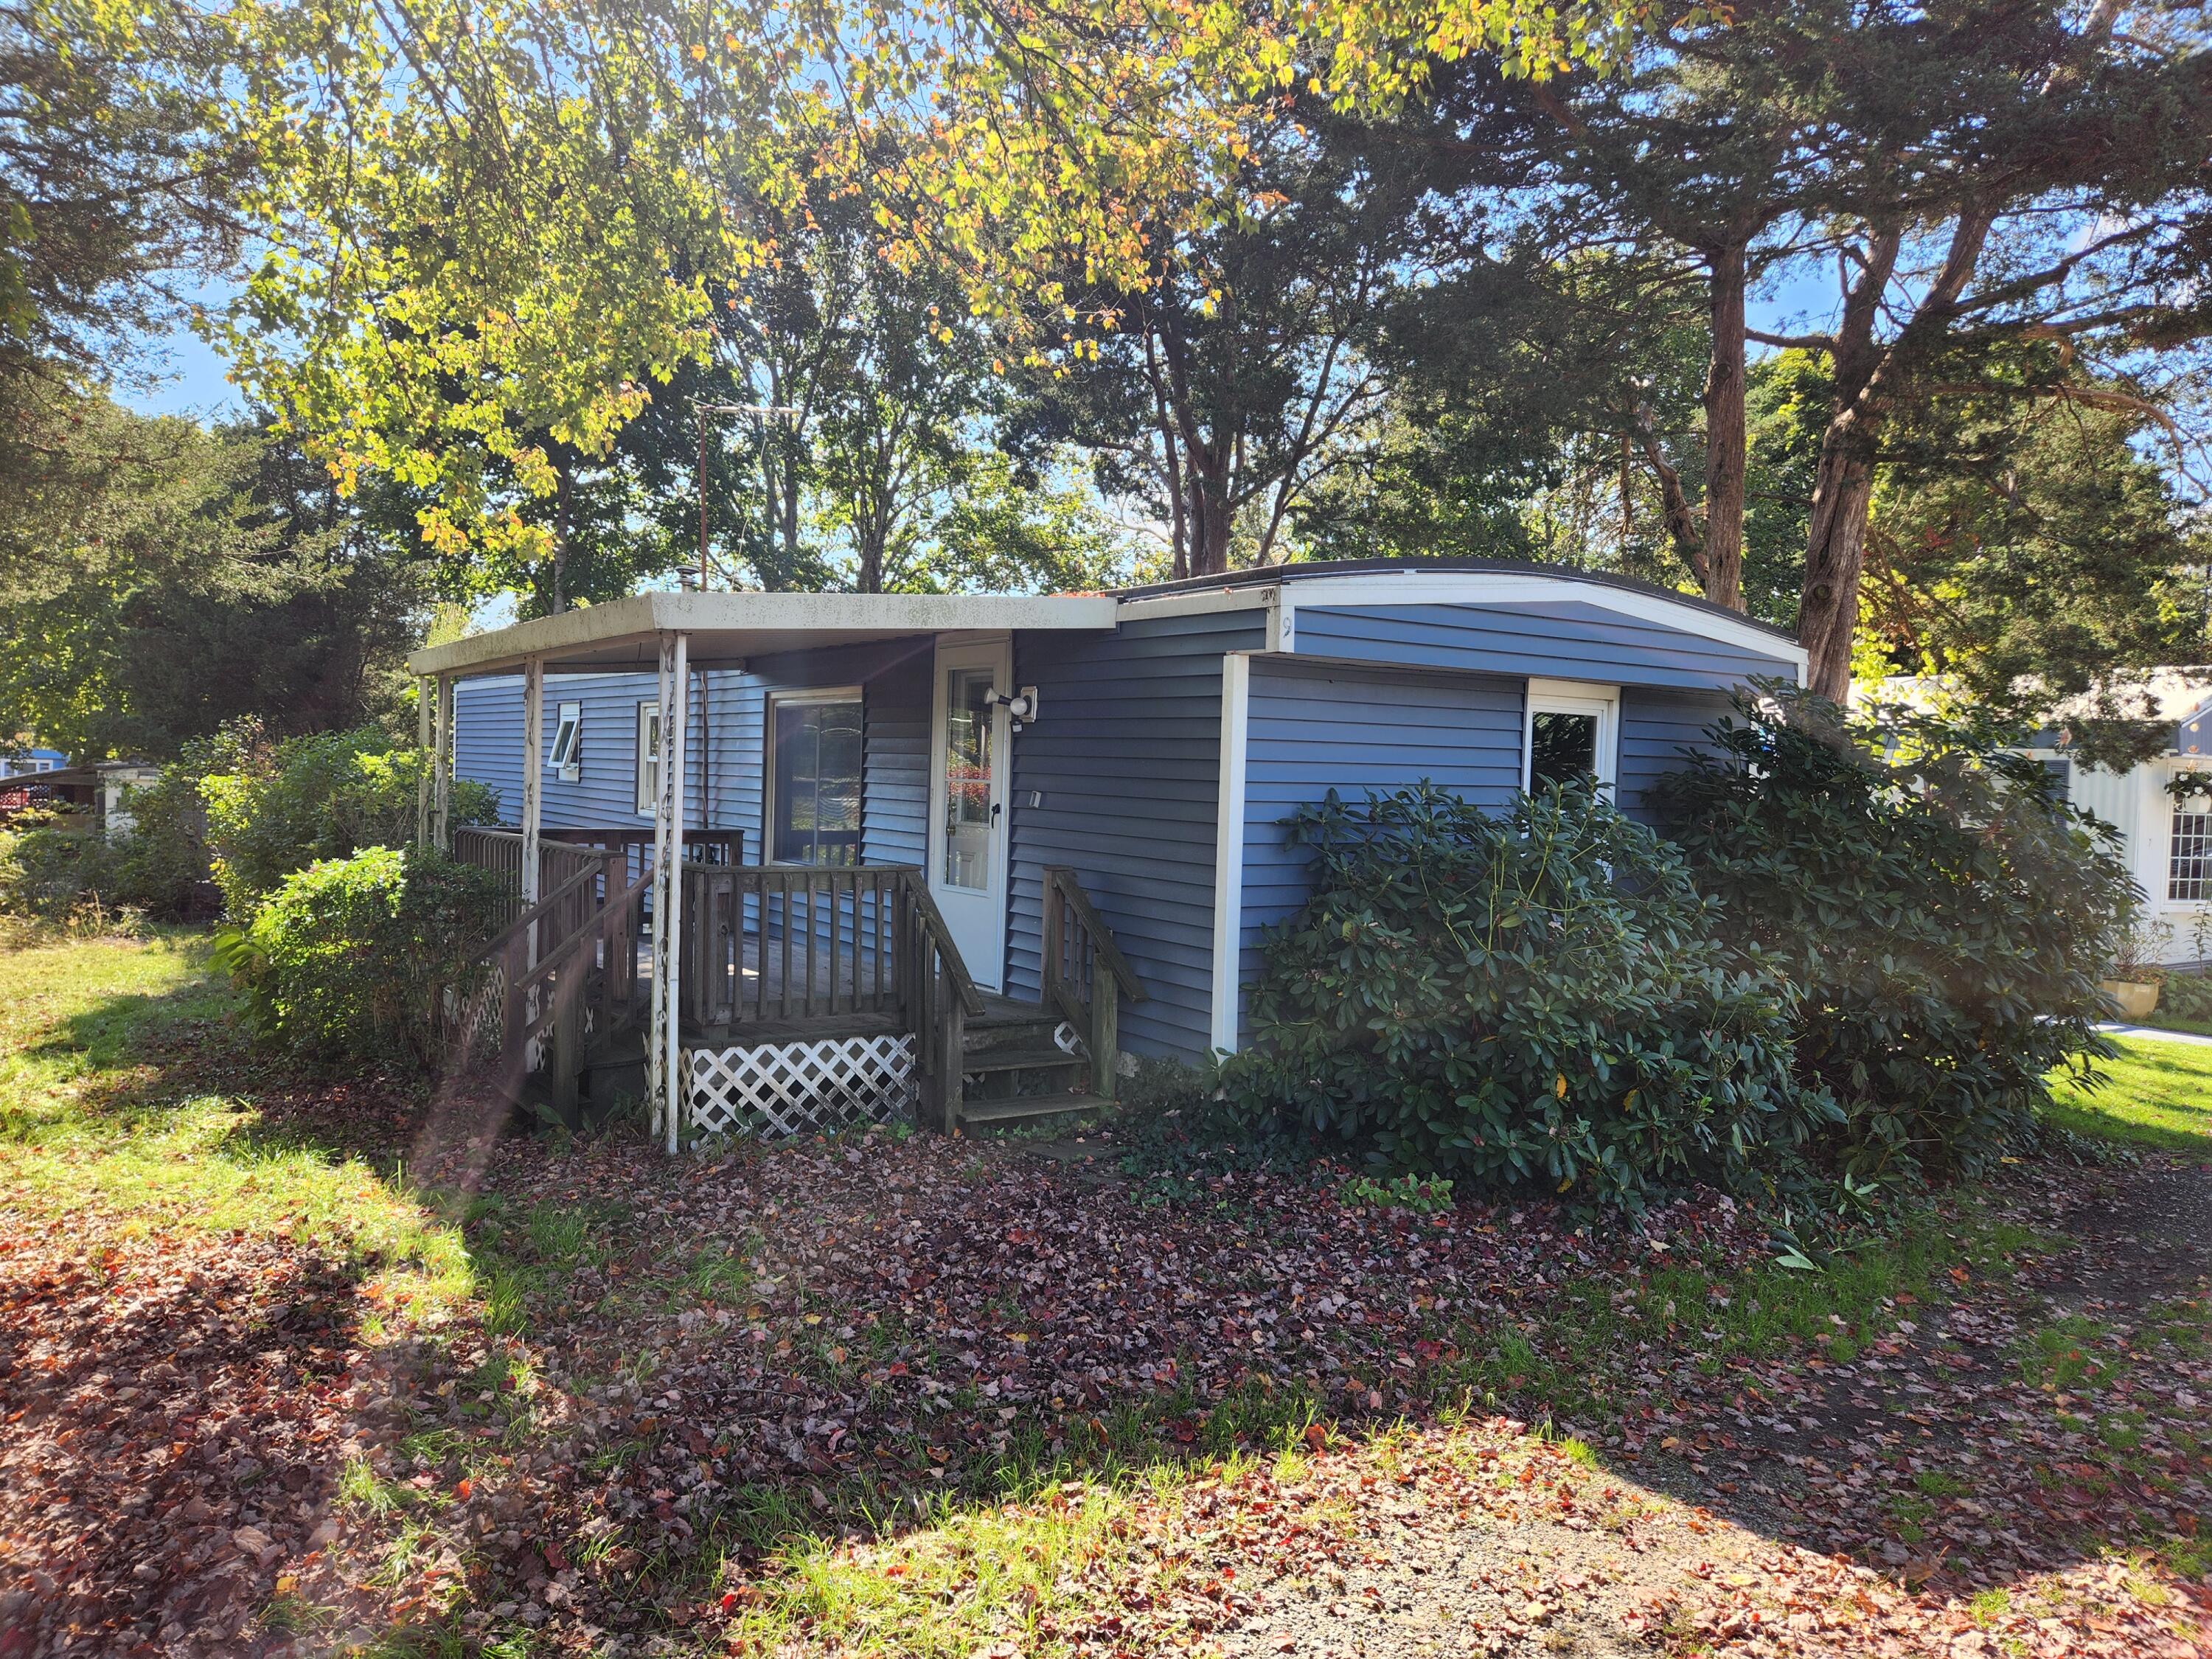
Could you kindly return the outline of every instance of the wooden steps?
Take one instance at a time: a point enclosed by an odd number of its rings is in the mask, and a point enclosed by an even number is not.
[[[1114,1104],[1109,1097],[1085,1092],[1065,1092],[1023,1096],[964,1104],[960,1118],[963,1126],[994,1126],[1061,1115],[1107,1109]]]

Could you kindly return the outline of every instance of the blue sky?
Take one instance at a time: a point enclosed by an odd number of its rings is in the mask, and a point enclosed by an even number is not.
[[[225,377],[225,365],[216,352],[185,326],[172,331],[148,357],[154,374],[152,384],[118,388],[119,401],[143,413],[189,415],[210,421],[242,413],[242,399]],[[1832,272],[1825,267],[1792,270],[1787,280],[1769,297],[1754,301],[1750,308],[1752,326],[1771,331],[1797,331],[1822,325],[1832,318],[1836,301]],[[204,305],[220,306],[230,296],[228,286],[212,285],[192,296]]]

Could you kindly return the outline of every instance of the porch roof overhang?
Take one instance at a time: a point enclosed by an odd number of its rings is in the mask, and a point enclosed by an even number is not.
[[[534,656],[550,672],[612,671],[656,665],[660,635],[677,631],[690,635],[690,659],[694,665],[721,665],[782,653],[921,635],[1048,630],[1111,631],[1116,625],[1118,602],[1110,596],[907,595],[672,592],[648,593],[533,620],[416,652],[409,659],[410,671],[421,676],[471,676],[512,672]]]

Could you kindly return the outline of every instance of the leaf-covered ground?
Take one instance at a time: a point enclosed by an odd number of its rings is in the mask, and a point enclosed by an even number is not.
[[[884,1133],[671,1162],[625,1137],[574,1146],[490,1136],[466,1103],[282,1074],[245,1052],[188,947],[164,942],[0,957],[0,1655],[380,1651],[1025,1654],[2199,1653],[2211,1628],[2212,1159],[2158,1150],[2112,1168],[2031,1165],[1813,1273],[1776,1267],[1764,1227],[1721,1199],[1675,1206],[1632,1234],[1591,1233],[1559,1206],[1466,1203],[1436,1217],[1345,1203],[1336,1177],[1189,1164],[1163,1182],[1109,1144],[975,1144]]]

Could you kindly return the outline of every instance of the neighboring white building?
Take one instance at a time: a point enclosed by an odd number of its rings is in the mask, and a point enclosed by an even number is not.
[[[2129,867],[2147,897],[2147,910],[2168,934],[2168,963],[2196,962],[2212,956],[2212,666],[2154,668],[2143,682],[2143,716],[2172,725],[2172,736],[2165,752],[2122,772],[2086,766],[2063,746],[2064,706],[2053,715],[2059,726],[2043,735],[2045,741],[2026,751],[2061,773],[2069,800],[2115,827]],[[1860,701],[1887,703],[1930,703],[1941,689],[1923,679],[1894,678],[1882,682]],[[2206,791],[2177,796],[2171,786],[2196,775],[2207,780]]]

